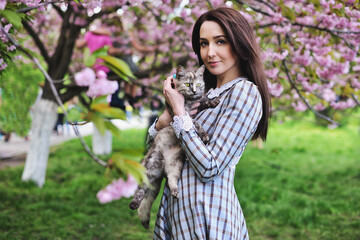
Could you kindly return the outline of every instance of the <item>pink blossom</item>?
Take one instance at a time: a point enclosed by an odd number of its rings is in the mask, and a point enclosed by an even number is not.
[[[0,0],[0,10],[4,10],[7,3],[7,1],[5,0]]]
[[[358,78],[353,78],[351,81],[351,85],[355,88],[360,89],[360,82]]]
[[[224,4],[224,0],[212,0],[212,4],[214,8],[218,7],[223,4]]]
[[[299,17],[295,20],[299,23],[305,25],[310,25],[314,24],[314,20],[312,16],[305,16],[303,17]]]
[[[341,110],[344,109],[355,107],[356,105],[355,101],[351,98],[349,98],[345,101],[332,102],[330,105],[332,108]]]
[[[268,87],[270,94],[274,96],[275,97],[279,97],[283,91],[284,90],[282,85],[279,83],[270,83],[268,80],[267,84],[268,82]]]
[[[309,92],[312,92],[318,89],[319,87],[319,85],[317,83],[311,84],[309,82],[305,81],[301,83],[303,84],[302,85],[305,90]]]
[[[107,74],[102,70],[100,70],[96,72],[97,79],[98,78],[105,78],[106,79],[107,78]]]
[[[292,59],[294,63],[300,64],[306,66],[310,65],[311,61],[312,63],[313,58],[310,54],[310,52],[309,50],[305,50],[302,55],[301,53],[301,49],[297,50],[299,51],[294,52],[294,55]]]
[[[10,51],[8,52],[15,50],[16,48],[16,46],[15,45],[11,45],[7,47],[7,51]]]
[[[356,71],[360,71],[360,65],[357,65],[351,68],[353,69],[351,70]]]
[[[321,111],[325,109],[326,107],[321,103],[314,105],[314,109],[317,111]]]
[[[96,79],[95,82],[90,85],[88,90],[86,93],[89,97],[93,97],[107,95],[112,94],[117,90],[119,86],[117,81],[110,81],[105,78],[99,78],[101,79]]]
[[[279,69],[278,68],[274,68],[270,70],[265,70],[266,76],[270,78],[275,78],[279,72]]]
[[[86,68],[80,72],[76,73],[75,73],[74,77],[75,83],[79,86],[88,86],[92,84],[95,80],[95,72],[90,68]]]
[[[296,111],[302,112],[306,110],[307,110],[307,106],[301,101],[297,101],[295,104],[293,101],[292,105]]]
[[[5,63],[3,59],[4,58],[0,58],[0,71],[1,71],[7,67],[6,61]]]
[[[320,56],[322,56],[330,52],[333,49],[330,47],[321,47],[315,46],[317,47],[313,47],[312,49],[314,53]]]
[[[283,24],[283,26],[277,25],[272,26],[272,29],[275,34],[284,34],[290,32],[291,28],[291,25],[289,24]]]
[[[332,8],[335,9],[340,9],[344,6],[340,3],[339,4],[333,5]]]
[[[287,19],[283,17],[282,14],[278,13],[275,13],[272,17],[272,21],[275,23],[281,23]]]
[[[297,74],[297,79],[299,82],[303,82],[308,80],[309,79],[305,77],[301,74]]]
[[[107,186],[103,189],[102,189],[97,193],[97,197],[100,203],[104,204],[110,202],[114,200],[117,200],[123,197],[127,198],[133,196],[138,186],[138,185],[135,179],[130,175],[128,175],[127,181],[125,181],[121,178],[117,180],[113,180],[112,183]]]
[[[326,79],[330,79],[334,76],[334,72],[327,68],[322,70],[323,69],[317,68],[316,71],[317,74],[322,78]]]
[[[289,53],[288,50],[284,50],[280,53],[273,52],[272,50],[269,50],[265,52],[264,51],[263,56],[266,56],[266,60],[270,61],[283,60],[288,54]]]
[[[337,98],[336,94],[333,90],[326,88],[322,91],[322,96],[325,101],[330,102],[335,101],[336,97]]]

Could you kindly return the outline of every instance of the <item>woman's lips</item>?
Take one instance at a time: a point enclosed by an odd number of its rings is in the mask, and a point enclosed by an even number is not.
[[[214,62],[209,62],[209,65],[212,67],[218,66],[216,65],[220,62],[216,61],[212,61]]]

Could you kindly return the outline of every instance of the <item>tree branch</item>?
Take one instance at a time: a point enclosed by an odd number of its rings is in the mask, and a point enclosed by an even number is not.
[[[274,6],[269,3],[262,0],[256,0],[256,1],[261,3],[265,5],[275,12],[276,12],[276,10]]]
[[[59,6],[58,6],[54,3],[52,3],[52,6],[57,12],[61,17],[63,20],[64,18],[64,13]]]
[[[211,0],[206,0],[211,10],[212,8],[213,10],[213,6],[211,2],[209,1]]]
[[[290,83],[292,88],[296,91],[300,98],[307,107],[309,109],[317,116],[326,120],[332,123],[338,125],[336,126],[340,126],[340,124],[339,123],[324,115],[315,110],[308,102],[306,98],[302,95],[301,94],[299,90],[296,86],[289,73],[289,70],[286,63],[285,59],[281,61],[285,69],[285,71],[287,78]]]
[[[57,1],[55,2],[48,2],[42,3],[36,6],[28,7],[20,9],[15,12],[19,13],[26,13],[34,9],[36,9],[46,5],[55,3],[66,2],[64,1]]]
[[[272,16],[268,13],[266,12],[265,12],[260,9],[256,8],[253,6],[252,6],[249,4],[241,0],[237,0],[235,1],[243,5],[247,5],[249,7],[254,11],[270,17]]]
[[[32,28],[26,21],[22,20],[22,23],[24,27],[29,34],[31,36],[39,50],[44,59],[47,63],[48,65],[50,62],[50,58],[48,54],[48,52],[45,47],[43,43],[37,34]]]
[[[354,51],[357,51],[353,48],[355,47],[346,40],[346,39],[341,36],[337,35],[339,34],[334,33],[334,30],[326,29],[328,28],[323,28],[316,26],[305,24],[301,24],[297,22],[293,23],[292,24],[292,25],[297,26],[299,26],[308,28],[312,28],[317,30],[327,32],[332,35],[339,38],[344,41],[344,42],[348,47]],[[342,30],[337,30],[340,31]],[[360,35],[360,32],[359,33]]]
[[[358,106],[360,106],[360,102],[359,101],[354,94],[351,94],[352,97],[354,101],[355,101]]]
[[[40,70],[45,77],[46,79],[49,83],[52,91],[58,104],[62,109],[66,118],[68,118],[68,114],[62,102],[54,84],[52,79],[49,75],[43,68],[37,59],[37,58],[33,57],[30,53],[17,42],[3,29],[1,25],[0,24],[0,28],[2,31],[16,48],[23,52],[28,57],[33,61]],[[108,167],[109,165],[105,162],[96,156],[90,149],[82,137],[78,130],[76,125],[72,124],[73,127],[76,134],[80,140],[82,144],[82,145],[91,158],[97,162],[100,165],[104,167]]]

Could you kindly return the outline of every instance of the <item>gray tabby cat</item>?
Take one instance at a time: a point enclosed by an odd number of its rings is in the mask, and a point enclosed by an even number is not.
[[[182,170],[184,157],[182,149],[173,129],[171,125],[160,130],[155,137],[145,157],[142,162],[146,169],[146,174],[151,185],[151,187],[144,185],[138,187],[132,201],[129,206],[133,210],[138,209],[138,215],[143,226],[147,229],[149,228],[150,213],[151,207],[159,191],[163,177],[166,176],[167,180],[172,196],[178,198],[179,194],[178,189],[178,181]],[[193,104],[200,101],[199,111],[210,107],[213,108],[219,103],[218,99],[209,100],[205,95],[205,84],[203,78],[205,67],[203,64],[196,72],[187,72],[182,66],[178,66],[176,77],[176,86],[178,90],[185,98],[185,110],[189,113]],[[200,124],[196,120],[192,121],[199,136],[205,144],[209,141],[209,137]],[[167,109],[172,117],[174,116],[172,109],[167,104]]]

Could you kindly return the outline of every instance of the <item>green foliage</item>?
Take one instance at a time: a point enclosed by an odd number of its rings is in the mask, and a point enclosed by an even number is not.
[[[30,109],[39,93],[39,83],[43,82],[43,77],[40,71],[36,69],[34,69],[32,65],[20,64],[11,64],[6,69],[0,80],[0,88],[2,88],[2,102],[0,106],[0,129],[6,132],[14,132],[21,136],[26,136],[31,126]]]
[[[121,59],[115,57],[109,56],[99,56],[98,58],[99,58],[104,60],[104,65],[110,68],[113,72],[126,81],[128,81],[129,77],[134,79],[136,78],[133,74],[130,68],[126,62]]]
[[[139,163],[141,160],[143,156],[142,151],[138,151],[135,149],[129,149],[125,150],[119,151],[113,154],[112,153],[111,159],[118,170],[121,170],[121,174],[125,176],[129,174],[131,174],[139,184],[140,184],[144,183],[149,184],[147,177],[145,173],[145,169],[144,166]]]
[[[91,121],[94,123],[101,134],[104,135],[106,130],[109,130],[114,136],[119,137],[121,133],[119,129],[112,123],[111,123],[110,119],[120,119],[125,120],[126,116],[125,112],[121,109],[114,107],[110,107],[108,102],[106,101],[107,96],[99,96],[101,97],[96,97],[92,99],[89,109],[79,104],[76,108],[72,108],[69,112],[68,120],[72,122],[80,122],[85,121],[89,122]]]
[[[3,17],[9,21],[15,28],[15,29],[20,30],[21,26],[22,28],[21,18],[20,14],[8,9],[3,9],[5,10],[0,10],[0,17]]]

